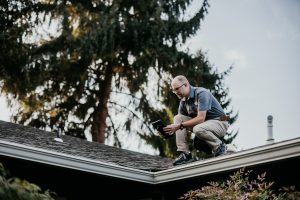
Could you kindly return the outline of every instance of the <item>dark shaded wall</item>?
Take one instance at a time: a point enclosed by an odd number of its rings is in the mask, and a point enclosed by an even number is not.
[[[27,180],[32,183],[39,185],[43,190],[48,189],[56,192],[63,199],[71,200],[76,199],[117,199],[144,200],[148,199],[155,200],[172,200],[177,199],[186,192],[193,189],[199,189],[201,186],[208,185],[207,182],[216,181],[223,179],[228,179],[229,175],[231,175],[238,169],[195,178],[156,185],[147,184],[105,176],[59,167],[51,166],[34,162],[0,156],[0,160],[9,170],[12,175]],[[274,189],[278,189],[282,186],[287,186],[296,185],[296,190],[300,191],[300,175],[299,171],[300,167],[300,158],[288,159],[261,165],[244,168],[253,170],[251,175],[256,178],[258,174],[266,172],[267,181],[274,181]]]

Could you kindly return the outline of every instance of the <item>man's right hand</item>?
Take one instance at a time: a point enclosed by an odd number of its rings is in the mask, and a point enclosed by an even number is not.
[[[164,127],[164,132],[168,134],[169,135],[173,135],[179,128],[180,130],[180,126],[182,125],[178,124],[169,124],[171,125],[166,125],[168,126]]]

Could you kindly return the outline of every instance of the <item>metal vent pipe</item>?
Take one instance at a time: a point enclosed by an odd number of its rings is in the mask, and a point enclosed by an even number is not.
[[[267,118],[267,124],[268,134],[266,142],[267,144],[271,144],[274,143],[273,132],[273,116],[271,115],[270,114]]]

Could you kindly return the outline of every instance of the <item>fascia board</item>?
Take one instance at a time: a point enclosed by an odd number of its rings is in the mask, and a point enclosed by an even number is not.
[[[25,145],[4,141],[0,141],[0,155],[2,155],[25,160],[30,161],[67,168],[88,172],[103,175],[125,179],[130,180],[147,183],[153,184],[153,174],[147,171],[130,168],[110,163],[79,157],[57,152],[50,151],[43,149],[31,147]]]
[[[196,162],[181,166],[175,167],[171,169],[155,172],[154,177],[154,183],[158,184],[168,182],[180,180],[189,178],[196,177],[227,171],[261,164],[300,156],[300,138],[297,139],[263,146],[231,154]]]
[[[126,167],[104,162],[94,160],[70,155],[46,150],[27,146],[10,142],[0,141],[0,155],[2,155],[52,165],[98,174],[152,184],[158,184],[202,176],[237,169],[243,167],[247,167],[281,160],[300,156],[300,138],[296,138],[298,139],[285,141],[238,152],[231,154],[196,162],[156,172],[150,172]]]

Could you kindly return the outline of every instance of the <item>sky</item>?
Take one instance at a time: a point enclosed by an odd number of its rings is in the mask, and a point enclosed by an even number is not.
[[[299,120],[300,110],[298,103],[300,102],[300,80],[299,76],[300,70],[300,0],[211,0],[207,15],[202,23],[201,28],[194,37],[186,42],[192,53],[200,49],[205,52],[207,57],[210,62],[218,71],[222,72],[232,65],[234,67],[231,73],[224,80],[225,84],[229,89],[229,96],[232,100],[231,105],[234,112],[239,113],[237,121],[230,127],[230,131],[238,131],[238,136],[233,142],[239,150],[251,148],[266,144],[267,134],[267,115],[273,115],[273,133],[275,142],[291,139],[296,137],[300,137],[300,131],[297,124]],[[7,108],[6,102],[4,98],[0,96],[0,120],[9,121],[10,112]],[[201,5],[201,1],[195,1],[194,9]]]
[[[238,131],[238,137],[232,142],[240,149],[246,149],[266,144],[267,134],[267,115],[273,115],[273,135],[275,142],[291,139],[300,136],[300,131],[298,127],[300,112],[299,104],[300,102],[300,80],[299,76],[300,72],[300,0],[228,0],[224,1],[220,0],[212,0],[206,16],[202,24],[201,29],[187,44],[193,52],[200,48],[205,52],[209,60],[218,71],[224,71],[231,65],[235,66],[232,71],[225,79],[225,83],[229,89],[229,96],[232,100],[231,105],[234,111],[239,113],[237,121],[231,126],[231,130]]]

